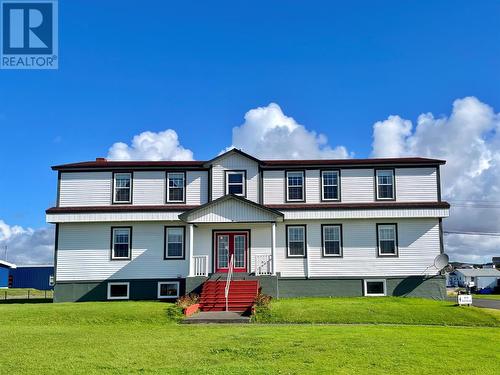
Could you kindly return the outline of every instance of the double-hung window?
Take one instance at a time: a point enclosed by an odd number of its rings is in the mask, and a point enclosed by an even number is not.
[[[326,201],[330,201],[339,200],[339,171],[335,170],[328,171],[322,171],[321,175],[322,179],[321,178],[322,184],[322,200]]]
[[[168,172],[167,175],[167,202],[184,202],[185,198],[185,174],[182,172]]]
[[[184,259],[185,239],[185,229],[184,225],[179,227],[165,227],[165,259]]]
[[[342,235],[341,233],[342,229],[341,224],[333,225],[327,224],[329,225],[322,225],[323,252],[323,256],[342,256]]]
[[[377,224],[378,253],[379,256],[398,256],[398,247],[397,224]]]
[[[245,196],[246,192],[245,191],[245,171],[226,171],[226,194],[232,194],[240,196]]]
[[[131,203],[132,173],[114,173],[114,190],[113,203]]]
[[[287,201],[304,201],[304,171],[286,171],[286,182],[287,186],[286,197]]]
[[[287,251],[288,257],[306,257],[306,225],[286,226],[287,234]]]
[[[376,170],[376,198],[379,200],[395,200],[394,177],[394,170],[389,169],[387,170]]]
[[[112,247],[112,251],[111,258],[119,260],[120,259],[131,259],[131,247],[132,227],[112,227],[111,235],[112,235],[111,243]]]

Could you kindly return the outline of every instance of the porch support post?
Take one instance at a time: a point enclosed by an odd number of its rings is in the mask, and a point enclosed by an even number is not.
[[[272,275],[276,275],[276,222],[272,222],[271,241],[271,253],[272,259],[271,257],[272,265]]]
[[[188,276],[193,278],[194,274],[194,260],[193,256],[194,234],[194,226],[193,224],[189,224],[189,244],[188,248],[189,256],[189,265]]]

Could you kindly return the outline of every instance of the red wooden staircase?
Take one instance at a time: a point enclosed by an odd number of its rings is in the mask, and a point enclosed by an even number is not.
[[[245,311],[250,310],[258,293],[259,285],[258,280],[232,280],[230,284],[228,296],[228,311]],[[225,293],[226,281],[206,281],[203,285],[200,300],[200,309],[203,311],[224,311],[226,307]]]

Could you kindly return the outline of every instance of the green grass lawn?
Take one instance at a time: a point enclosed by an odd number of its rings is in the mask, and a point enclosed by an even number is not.
[[[402,374],[418,374],[459,372],[463,373],[494,374],[500,373],[500,353],[495,349],[500,339],[500,329],[495,327],[457,327],[402,325],[289,325],[285,324],[211,325],[177,325],[180,318],[179,310],[170,304],[155,302],[103,302],[99,303],[37,304],[0,304],[0,373],[12,374],[23,373],[51,374],[60,373],[98,374],[105,373],[193,373],[214,374],[218,373],[261,374],[277,373],[292,374],[312,373],[361,374],[384,374],[395,372]],[[484,309],[485,318],[469,314],[471,324],[483,325],[492,316]],[[374,299],[365,301],[366,306],[373,305],[373,313],[380,311]],[[366,320],[351,314],[351,322],[370,321],[365,313]],[[314,299],[324,307],[325,299]],[[462,350],[465,344],[475,350]],[[346,299],[340,299],[337,303],[344,304]],[[447,307],[450,311],[463,309]],[[398,316],[402,309],[392,312]],[[396,306],[395,301],[385,307]],[[407,308],[413,309],[415,300]],[[282,302],[273,303],[273,309]],[[291,300],[283,300],[290,305]]]
[[[485,326],[500,327],[500,310],[483,309],[471,307],[457,307],[454,302],[446,301],[436,301],[428,299],[388,297],[359,297],[357,298],[297,298],[283,299],[272,301],[269,309],[258,309],[256,321],[266,323],[325,323],[348,324],[358,323],[387,324],[449,325],[454,326]]]

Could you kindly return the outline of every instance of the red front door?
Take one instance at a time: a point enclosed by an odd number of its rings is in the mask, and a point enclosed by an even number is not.
[[[216,272],[228,272],[231,256],[233,256],[233,260],[234,272],[247,272],[247,263],[248,241],[248,232],[216,232],[214,241],[215,241],[214,247],[215,251],[215,266]]]

